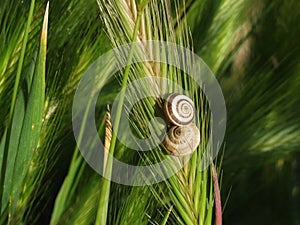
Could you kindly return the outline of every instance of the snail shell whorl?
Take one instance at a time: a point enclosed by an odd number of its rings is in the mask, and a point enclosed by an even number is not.
[[[199,130],[195,124],[192,123],[184,126],[172,126],[166,135],[162,143],[168,152],[176,156],[182,156],[187,155],[193,153],[195,149],[196,149],[200,142],[200,134]]]
[[[171,123],[176,125],[179,126],[186,125],[190,123],[191,123],[194,118],[194,107],[193,102],[191,99],[184,95],[174,93],[168,96],[165,102],[164,107],[165,114],[167,118]]]

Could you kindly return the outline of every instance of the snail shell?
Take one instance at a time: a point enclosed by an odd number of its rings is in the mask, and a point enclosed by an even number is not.
[[[168,96],[165,102],[164,107],[164,111],[167,118],[171,123],[175,125],[180,126],[186,125],[192,122],[194,118],[194,111],[195,113],[193,101],[189,98],[187,96],[175,93],[173,93]]]
[[[166,150],[173,155],[178,156],[182,156],[187,155],[193,153],[195,149],[196,149],[200,142],[200,134],[199,130],[195,124],[194,123],[190,123],[190,124],[183,126],[172,126],[169,130],[164,139],[162,143]]]

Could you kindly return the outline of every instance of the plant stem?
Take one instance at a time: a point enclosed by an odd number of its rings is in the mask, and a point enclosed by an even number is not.
[[[163,220],[160,225],[165,225],[166,224],[171,213],[173,209],[173,204],[168,210],[166,214],[163,219]]]
[[[103,179],[103,183],[101,189],[99,204],[96,220],[95,225],[105,225],[107,220],[108,204],[110,188],[110,181],[106,179]],[[110,146],[109,153],[112,156],[114,153],[120,121],[125,96],[125,92],[121,92],[119,101],[117,107],[116,115],[114,123],[114,132],[113,132]],[[121,89],[122,91],[126,87],[128,80],[131,64],[133,58],[134,50],[134,45],[131,45],[126,67],[125,68]],[[142,10],[138,11],[138,12],[133,34],[132,38],[132,42],[135,42],[137,40],[138,32],[140,25],[141,18],[143,11]],[[105,177],[110,177],[112,172],[112,168],[113,158],[108,156],[106,171],[105,169]]]

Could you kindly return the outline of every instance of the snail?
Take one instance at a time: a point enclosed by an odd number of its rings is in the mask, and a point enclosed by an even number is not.
[[[165,116],[171,125],[162,143],[162,144],[169,153],[176,156],[182,156],[190,154],[196,149],[200,142],[200,132],[196,125],[192,122],[194,118],[195,110],[193,101],[188,97],[184,95],[176,93],[173,93],[168,96],[165,101],[164,106],[164,110]]]
[[[200,142],[200,134],[199,130],[195,124],[194,123],[190,123],[190,124],[182,126],[172,126],[167,133],[162,143],[166,150],[171,154],[175,156],[182,156],[187,155],[193,153],[195,149],[196,149]]]
[[[169,95],[165,101],[164,106],[164,111],[165,115],[169,122],[175,125],[180,126],[186,125],[192,122],[194,118],[194,113],[195,113],[193,101],[188,97],[184,95],[175,93]]]

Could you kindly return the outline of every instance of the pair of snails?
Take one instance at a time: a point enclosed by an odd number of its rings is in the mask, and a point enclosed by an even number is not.
[[[162,143],[162,144],[169,153],[176,156],[182,156],[190,154],[194,152],[200,142],[200,132],[196,125],[193,122],[195,112],[194,105],[192,100],[186,96],[181,94],[173,93],[168,96],[165,101],[163,110],[168,121],[171,125]]]

